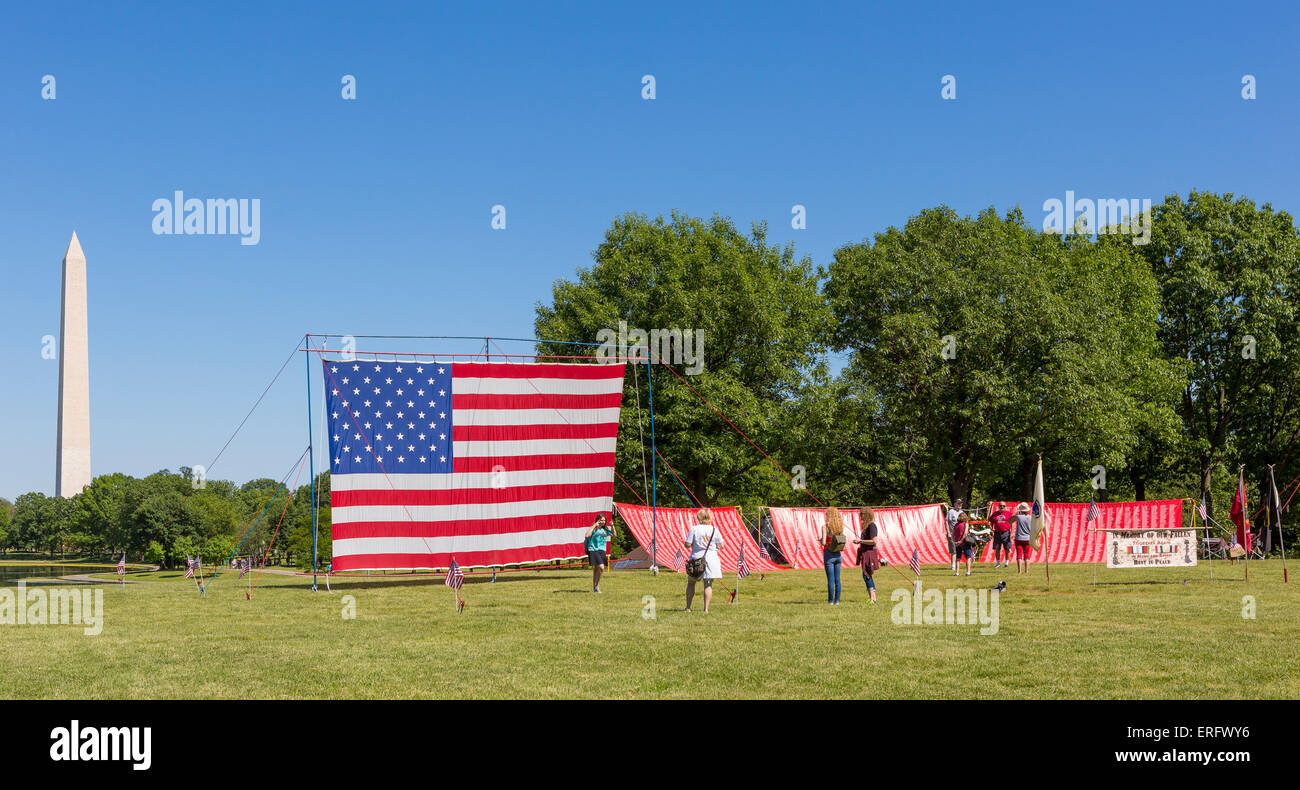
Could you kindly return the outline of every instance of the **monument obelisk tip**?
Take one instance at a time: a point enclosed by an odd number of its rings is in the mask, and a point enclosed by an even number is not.
[[[72,260],[85,262],[85,257],[75,230],[72,234],[67,250],[65,253],[64,260]]]

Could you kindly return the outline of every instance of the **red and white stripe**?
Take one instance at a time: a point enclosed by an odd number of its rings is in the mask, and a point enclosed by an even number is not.
[[[429,569],[450,567],[453,557],[461,567],[510,565],[582,557],[584,535],[598,514],[611,512],[615,453],[624,374],[624,364],[482,363],[452,363],[452,434],[454,465],[451,474],[397,474],[387,468],[384,473],[332,475],[331,493],[334,570],[339,571],[400,568]]]
[[[874,508],[877,530],[877,549],[881,558],[891,564],[902,565],[909,563],[913,549],[917,549],[922,564],[948,564],[947,540],[940,506],[936,504],[910,507]],[[786,508],[772,507],[770,511],[774,530],[783,555],[798,569],[823,568],[822,532],[825,522],[825,508]],[[860,511],[855,509],[840,509],[845,528],[846,544],[841,560],[847,565],[857,565],[857,545],[851,542],[860,537],[861,531]]]
[[[1182,526],[1183,500],[1161,500],[1157,501],[1096,503],[1098,518],[1090,523],[1088,519],[1089,503],[1046,503],[1044,507],[1047,518],[1047,537],[1043,547],[1036,551],[1031,550],[1031,561],[1042,561],[1044,556],[1052,563],[1082,563],[1097,562],[1105,560],[1106,530],[1174,529]],[[993,562],[993,550],[991,541],[983,547],[979,561]],[[1018,502],[1006,502],[1007,511],[1014,515]],[[992,502],[989,512],[995,512],[999,503]],[[1013,537],[1015,525],[1012,521]]]
[[[657,538],[655,563],[662,568],[682,571],[683,563],[675,562],[676,552],[682,550],[685,557],[683,544],[688,531],[697,523],[695,508],[656,508],[654,530],[652,530],[651,507],[618,503],[616,507],[641,547],[650,555],[653,531]],[[722,570],[727,573],[736,573],[741,547],[745,546],[746,564],[750,571],[774,571],[782,568],[759,554],[758,547],[736,507],[711,507],[712,522],[725,544],[719,553]]]

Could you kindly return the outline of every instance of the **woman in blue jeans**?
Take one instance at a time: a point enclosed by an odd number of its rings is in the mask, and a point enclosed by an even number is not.
[[[828,604],[838,605],[841,592],[842,551],[844,546],[844,524],[840,512],[835,507],[829,507],[826,511],[822,539],[824,568],[827,576]]]

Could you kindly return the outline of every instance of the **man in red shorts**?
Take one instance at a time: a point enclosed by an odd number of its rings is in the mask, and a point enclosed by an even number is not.
[[[1012,546],[1011,537],[1012,517],[1005,504],[1001,502],[994,513],[990,516],[989,520],[993,530],[993,553],[995,560],[995,567],[1008,567],[1012,556]]]
[[[1027,573],[1030,550],[1030,543],[1032,536],[1032,530],[1028,504],[1022,503],[1017,506],[1016,522],[1014,539],[1016,560],[1018,573]]]

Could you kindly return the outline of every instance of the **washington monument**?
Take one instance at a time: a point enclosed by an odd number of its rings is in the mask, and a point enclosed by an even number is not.
[[[81,492],[91,481],[88,339],[86,260],[75,231],[63,259],[59,361],[59,391],[55,496],[70,497]]]

